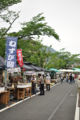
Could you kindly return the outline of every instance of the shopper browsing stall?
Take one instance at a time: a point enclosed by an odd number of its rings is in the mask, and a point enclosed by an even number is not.
[[[40,95],[44,95],[45,94],[44,89],[44,76],[42,74],[40,77]]]
[[[32,85],[32,94],[36,94],[36,76],[34,74],[31,79]]]
[[[49,91],[50,91],[50,76],[48,74],[46,77],[46,90]]]

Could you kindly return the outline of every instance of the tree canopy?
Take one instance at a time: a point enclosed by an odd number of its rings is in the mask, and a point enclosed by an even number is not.
[[[18,3],[22,1],[23,0],[0,0],[0,12],[4,10],[10,6],[11,6]]]
[[[51,56],[49,56],[49,59],[47,65],[46,63],[46,67],[49,69],[50,68],[55,68],[59,69],[63,68],[64,69],[71,68],[72,66],[76,66],[77,67],[80,63],[80,61],[79,54],[71,54],[71,53],[64,50],[64,49],[60,49],[62,50],[51,54]]]
[[[22,25],[21,30],[18,31],[20,32],[14,32],[15,37],[16,36],[18,36],[19,39],[27,37],[25,38],[29,39],[33,39],[33,41],[36,37],[38,40],[41,36],[45,36],[45,35],[49,37],[51,36],[55,38],[57,40],[61,39],[59,37],[59,36],[51,26],[47,25],[47,23],[45,21],[45,16],[44,18],[43,13],[39,13],[39,14],[33,17],[29,22],[25,22],[20,25]],[[14,35],[12,33],[9,35]]]

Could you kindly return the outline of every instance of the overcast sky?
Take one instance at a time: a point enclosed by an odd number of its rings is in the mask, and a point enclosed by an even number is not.
[[[48,45],[52,45],[52,47],[56,50],[60,50],[61,48],[65,48],[65,50],[75,54],[80,53],[80,0],[22,0],[22,3],[15,5],[12,7],[10,8],[17,11],[17,10],[21,10],[20,17],[15,23],[13,26],[13,31],[18,30],[20,26],[19,25],[21,22],[28,21],[33,17],[37,15],[38,14],[43,12],[43,14],[46,20],[47,24],[51,26],[57,32],[60,37],[61,41],[60,42],[56,41],[53,37],[48,38],[48,37],[43,38],[43,44]]]

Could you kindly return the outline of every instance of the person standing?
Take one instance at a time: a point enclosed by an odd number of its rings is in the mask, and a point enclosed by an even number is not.
[[[49,91],[50,91],[50,76],[47,75],[46,78],[46,90]]]
[[[44,76],[42,74],[40,77],[40,95],[44,95],[45,94],[44,89]]]
[[[72,82],[75,83],[75,79],[74,81],[75,76],[73,72],[72,75]]]
[[[73,77],[72,78],[72,73],[70,73],[70,83],[72,83]]]
[[[32,84],[32,94],[36,94],[36,77],[37,76],[33,75],[31,80]]]
[[[68,83],[69,76],[67,72],[66,77],[66,82]]]
[[[64,79],[63,75],[62,73],[60,77],[61,83],[62,84]]]

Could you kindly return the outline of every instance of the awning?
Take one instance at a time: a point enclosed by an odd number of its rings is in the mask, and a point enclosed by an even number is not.
[[[29,65],[36,71],[41,71],[41,68],[38,67],[33,65]]]
[[[25,70],[24,75],[31,75],[29,76],[34,75],[38,74],[34,71],[26,71]]]
[[[28,62],[24,62],[23,68],[25,68],[29,70],[40,71],[45,71],[45,69],[37,66],[34,64]]]
[[[73,68],[74,72],[80,72],[80,68]]]
[[[74,72],[74,70],[70,69],[59,69],[60,72]]]
[[[33,71],[35,69],[33,68],[29,65],[25,65],[24,63],[23,68],[24,68],[29,71]]]
[[[54,68],[50,68],[49,71],[59,72],[60,71]]]

